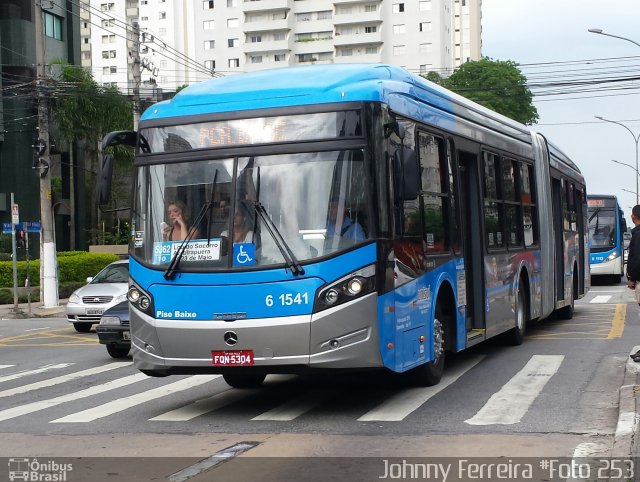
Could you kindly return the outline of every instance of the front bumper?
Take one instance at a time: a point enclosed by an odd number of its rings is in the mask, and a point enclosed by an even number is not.
[[[97,325],[96,330],[100,344],[131,344],[129,326],[109,326]]]
[[[269,373],[298,373],[309,369],[382,368],[383,364],[380,353],[377,320],[377,294],[373,293],[361,298],[312,315],[253,319],[230,322],[210,320],[178,320],[154,319],[135,309],[131,310],[130,319],[134,365],[138,369],[169,374],[178,373],[223,373],[229,370],[244,369]],[[245,367],[220,367],[212,365],[212,354],[213,350],[253,350],[255,364]],[[237,344],[230,346],[223,341],[227,332],[233,332],[237,337]]]

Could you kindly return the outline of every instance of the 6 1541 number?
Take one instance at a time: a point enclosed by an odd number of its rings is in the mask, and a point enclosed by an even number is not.
[[[281,306],[304,305],[308,304],[309,300],[308,293],[304,292],[305,293],[296,293],[295,295],[292,293],[281,294],[274,298],[274,295],[267,295],[265,299],[265,303],[267,307],[272,307],[276,303]]]

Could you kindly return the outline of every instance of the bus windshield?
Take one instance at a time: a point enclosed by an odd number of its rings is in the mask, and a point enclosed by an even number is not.
[[[139,167],[133,217],[132,253],[143,262],[164,268],[175,254],[190,228],[193,232],[180,261],[180,269],[225,270],[279,265],[286,262],[282,244],[301,262],[345,250],[372,237],[367,224],[369,205],[365,179],[364,150],[347,150],[201,160]],[[259,215],[258,209],[269,216],[269,221]]]
[[[616,211],[612,209],[597,208],[589,207],[589,231],[591,243],[590,248],[592,252],[598,252],[607,251],[615,247],[616,241]]]

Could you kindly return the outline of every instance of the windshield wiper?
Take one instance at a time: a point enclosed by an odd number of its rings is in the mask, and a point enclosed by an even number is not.
[[[187,246],[197,231],[197,227],[204,217],[207,211],[213,207],[213,191],[215,190],[217,175],[217,170],[216,168],[212,185],[212,195],[210,201],[206,202],[202,205],[201,209],[192,225],[190,227],[187,235],[180,245],[174,256],[171,260],[166,270],[163,275],[164,278],[168,280],[174,278],[179,264],[183,256]]]
[[[303,268],[293,253],[280,232],[269,216],[264,207],[259,201],[256,201],[254,205],[255,210],[260,216],[265,226],[274,240],[286,263],[291,270],[294,276],[303,275],[305,272]]]

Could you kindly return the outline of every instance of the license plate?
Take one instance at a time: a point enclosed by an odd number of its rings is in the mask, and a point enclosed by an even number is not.
[[[212,351],[212,362],[213,366],[245,366],[254,364],[253,350],[226,350],[224,351]]]
[[[102,309],[87,309],[86,312],[87,315],[102,315],[104,310]]]
[[[125,331],[121,334],[123,335],[123,340],[131,340],[131,335],[129,331]]]

